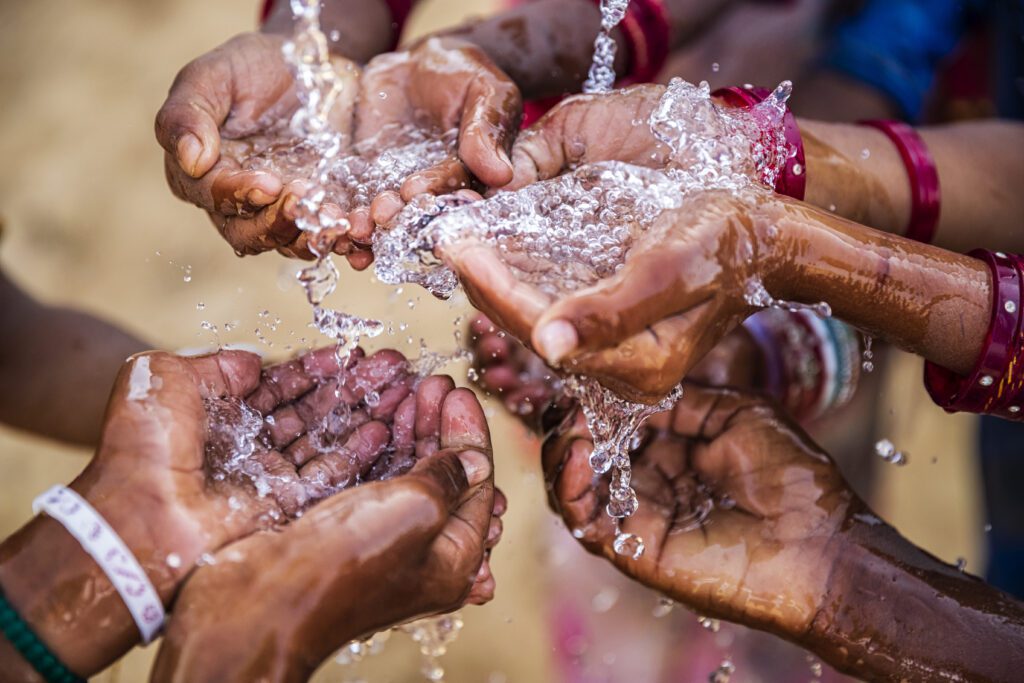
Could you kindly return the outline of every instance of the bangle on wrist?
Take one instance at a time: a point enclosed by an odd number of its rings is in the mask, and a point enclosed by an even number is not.
[[[778,193],[802,201],[805,195],[806,185],[806,162],[803,141],[795,116],[787,105],[783,119],[783,132],[787,148],[787,156],[785,164],[774,182],[774,190]],[[772,92],[765,87],[745,85],[722,88],[712,93],[713,97],[721,99],[729,106],[741,108],[749,108],[765,100]]]
[[[761,311],[747,319],[743,324],[764,355],[765,391],[777,399],[793,417],[800,421],[812,420],[848,402],[854,393],[860,376],[859,345],[855,335],[847,325],[832,319],[824,319],[808,311],[793,311],[770,309]]]
[[[1020,256],[975,249],[969,254],[984,261],[990,269],[992,286],[991,316],[987,333],[974,369],[968,376],[961,376],[931,362],[925,362],[924,375],[926,389],[934,401],[949,413],[961,411],[989,414],[1016,420],[1024,419],[1024,335],[1022,327],[1021,305],[1024,298],[1024,259]]]
[[[913,240],[924,243],[932,243],[940,219],[941,199],[940,183],[936,166],[933,158],[923,140],[911,126],[898,121],[868,120],[859,124],[879,130],[891,140],[899,152],[910,180],[912,204],[910,220],[904,236]]]
[[[92,506],[74,491],[63,486],[56,485],[35,499],[33,509],[36,513],[43,512],[62,525],[80,544],[106,575],[120,596],[137,626],[144,644],[148,644],[162,628],[165,618],[164,608],[160,598],[146,574],[126,544]]]
[[[33,669],[48,683],[85,683],[85,679],[78,676],[68,669],[46,646],[19,615],[0,589],[0,632]]]

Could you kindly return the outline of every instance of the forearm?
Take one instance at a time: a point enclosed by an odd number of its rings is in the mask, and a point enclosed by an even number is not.
[[[323,32],[327,37],[332,52],[361,63],[390,49],[395,42],[394,27],[390,10],[383,0],[325,0],[322,4],[320,21]],[[294,22],[289,0],[274,0],[271,12],[261,30],[272,33],[291,34]]]
[[[83,445],[95,445],[99,437],[103,415],[113,380],[125,358],[148,347],[144,342],[112,324],[76,311],[45,306],[34,300],[4,276],[0,274],[0,318],[7,333],[0,341],[0,420],[15,427],[53,438]]]
[[[539,0],[518,6],[496,15],[445,31],[443,35],[458,36],[480,47],[517,85],[526,99],[535,99],[579,91],[591,64],[594,39],[600,28],[600,10],[592,0]],[[617,75],[624,75],[628,65],[628,58],[621,34],[618,30],[612,33],[618,46],[615,65]]]
[[[934,159],[939,176],[941,195],[940,217],[934,243],[944,248],[962,252],[978,247],[1017,252],[1024,251],[1024,196],[1017,188],[1024,187],[1024,161],[1018,151],[1024,146],[1024,125],[1003,122],[986,122],[953,125],[919,130],[920,134]],[[893,234],[904,234],[910,218],[912,205],[910,180],[899,152],[890,139],[878,130],[862,126],[800,120],[807,158],[807,202],[850,219]]]
[[[80,676],[90,676],[109,666],[138,642],[139,633],[120,597],[104,574],[73,537],[57,522],[45,517],[37,517],[0,545],[0,585],[7,599],[36,635],[65,666]]]
[[[895,530],[867,513],[851,518],[843,532],[843,547],[830,578],[828,592],[823,606],[802,642],[837,669],[868,680],[961,680],[998,682],[1018,680],[1024,663],[1024,605],[976,578],[945,564],[911,544]]]
[[[775,297],[806,302],[827,301],[835,317],[959,374],[967,374],[974,366],[987,332],[991,307],[991,283],[987,266],[979,260],[873,230],[791,200],[780,201],[781,211],[764,216],[785,239],[780,271],[764,282]]]

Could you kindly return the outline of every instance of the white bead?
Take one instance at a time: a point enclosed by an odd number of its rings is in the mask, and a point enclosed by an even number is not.
[[[994,380],[991,376],[985,375],[980,378],[979,383],[983,386],[987,387],[992,385]]]
[[[794,175],[801,175],[803,172],[803,168],[801,164],[794,164],[793,169],[792,168]]]
[[[1015,313],[1017,309],[1016,304],[1012,301],[1006,301],[1004,304],[1004,309],[1009,313]]]
[[[1021,410],[1020,406],[1013,405],[1015,406],[1009,406],[1008,411],[1011,413],[1017,413]]]

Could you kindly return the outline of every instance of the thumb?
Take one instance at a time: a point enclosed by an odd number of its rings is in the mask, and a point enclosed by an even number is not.
[[[162,107],[156,116],[155,131],[158,142],[190,177],[197,178],[209,171],[220,156],[220,140],[219,127],[226,119],[231,107],[230,88],[221,87],[231,79],[230,70],[224,62],[209,56],[204,56],[190,63],[179,72]]]

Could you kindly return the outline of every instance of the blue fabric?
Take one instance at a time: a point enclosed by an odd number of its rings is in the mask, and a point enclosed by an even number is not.
[[[932,87],[940,63],[956,46],[966,30],[969,15],[986,4],[982,0],[870,0],[861,12],[837,27],[825,61],[828,66],[879,89],[890,97],[901,109],[908,120],[918,121],[928,93]]]
[[[993,417],[983,416],[980,423],[979,448],[987,516],[991,526],[988,536],[988,561],[987,578],[989,582],[1020,599],[1024,599],[1024,490],[1024,423],[1012,422]]]

